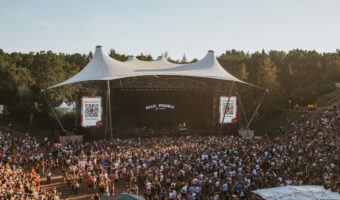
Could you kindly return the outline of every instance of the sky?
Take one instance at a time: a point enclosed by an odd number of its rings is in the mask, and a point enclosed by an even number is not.
[[[59,0],[55,1],[41,0],[0,0],[0,48],[7,52],[34,52],[51,50],[55,52],[72,53],[88,53],[95,50],[95,45],[102,45],[106,53],[113,47],[117,52],[129,55],[150,54],[155,58],[163,52],[168,51],[169,56],[178,60],[185,54],[188,59],[196,58],[200,59],[210,50],[214,50],[217,55],[231,49],[242,50],[248,52],[276,50],[288,51],[295,48],[325,52],[333,52],[340,48],[340,0],[334,0],[95,0]]]

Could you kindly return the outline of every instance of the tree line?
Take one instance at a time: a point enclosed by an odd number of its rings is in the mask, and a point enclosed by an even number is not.
[[[295,49],[288,52],[274,50],[267,52],[263,51],[251,53],[242,51],[232,50],[227,51],[218,57],[220,64],[229,72],[241,80],[270,89],[270,94],[261,109],[261,114],[264,116],[279,114],[280,110],[286,106],[289,99],[293,100],[294,103],[304,104],[312,102],[319,96],[334,89],[334,82],[340,82],[340,51],[328,53],[323,53],[298,49]],[[40,119],[47,125],[46,120],[50,121],[54,120],[49,113],[46,102],[41,94],[41,90],[61,82],[71,77],[82,69],[89,62],[93,55],[92,52],[85,54],[65,54],[61,53],[57,54],[50,51],[43,51],[35,53],[18,53],[20,52],[7,53],[0,49],[0,104],[6,104],[10,118],[25,122],[29,120],[33,112],[36,119]],[[49,91],[49,98],[54,106],[63,100],[70,99],[79,89],[80,85],[70,85],[54,89]],[[251,107],[255,105],[254,101],[259,99],[260,91],[241,87],[240,91],[243,98],[243,105]],[[121,61],[125,61],[128,57],[127,55],[118,53],[112,48],[108,54],[114,58]],[[166,52],[165,54],[170,62],[179,63],[186,63],[195,62],[198,60],[187,61],[185,54],[182,59],[172,59]],[[155,59],[149,54],[145,55],[142,53],[136,57],[141,60],[151,61]]]

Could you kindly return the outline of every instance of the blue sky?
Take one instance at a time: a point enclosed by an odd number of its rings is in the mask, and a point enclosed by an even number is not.
[[[155,57],[167,50],[172,58],[181,58],[185,53],[188,59],[203,57],[209,49],[215,50],[217,55],[230,49],[242,50],[251,52],[271,49],[287,51],[296,48],[314,50],[321,52],[333,52],[340,47],[340,0],[194,0],[96,0],[58,0],[54,1],[42,0],[0,0],[0,47],[7,52],[19,51],[24,52],[47,50],[58,52],[73,53],[77,52],[85,53],[92,52],[97,44],[101,44],[107,52],[111,47],[122,53],[133,55],[148,53]]]

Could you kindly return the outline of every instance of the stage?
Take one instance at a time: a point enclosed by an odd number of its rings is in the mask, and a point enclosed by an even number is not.
[[[82,70],[67,80],[49,88],[54,88],[69,84],[81,84],[81,89],[76,95],[75,130],[77,134],[95,137],[111,138],[115,136],[123,136],[131,133],[138,135],[141,130],[161,130],[166,134],[171,134],[173,130],[182,128],[196,132],[216,134],[236,134],[241,120],[239,114],[238,93],[236,89],[236,83],[265,90],[264,94],[249,121],[247,120],[242,106],[245,125],[248,129],[256,113],[268,92],[268,90],[238,79],[226,71],[219,63],[213,51],[209,50],[204,58],[196,62],[182,64],[169,62],[166,57],[160,56],[154,61],[143,61],[131,56],[124,62],[113,59],[104,53],[101,46],[97,46],[92,59]],[[62,124],[59,123],[63,131]]]
[[[165,77],[141,77],[129,78],[117,81],[112,81],[110,86],[111,102],[112,124],[113,133],[115,136],[162,135],[198,134],[203,135],[213,134],[219,129],[219,97],[228,92],[229,85],[221,84],[217,81],[195,78],[186,77],[176,78],[167,76]],[[86,135],[105,136],[104,131],[106,116],[106,104],[105,99],[106,93],[103,84],[99,82],[84,87],[80,95],[83,96],[101,96],[104,102],[103,105],[103,126],[89,127],[81,127],[81,120],[78,116],[77,129],[77,133]],[[238,129],[238,123],[226,124],[223,129],[223,134],[236,134]],[[78,105],[77,110],[77,115],[81,116],[81,109]]]

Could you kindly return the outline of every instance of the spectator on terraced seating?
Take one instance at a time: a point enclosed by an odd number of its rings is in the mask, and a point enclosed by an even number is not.
[[[51,184],[51,178],[52,174],[50,170],[48,170],[47,173],[47,183],[50,184]]]

